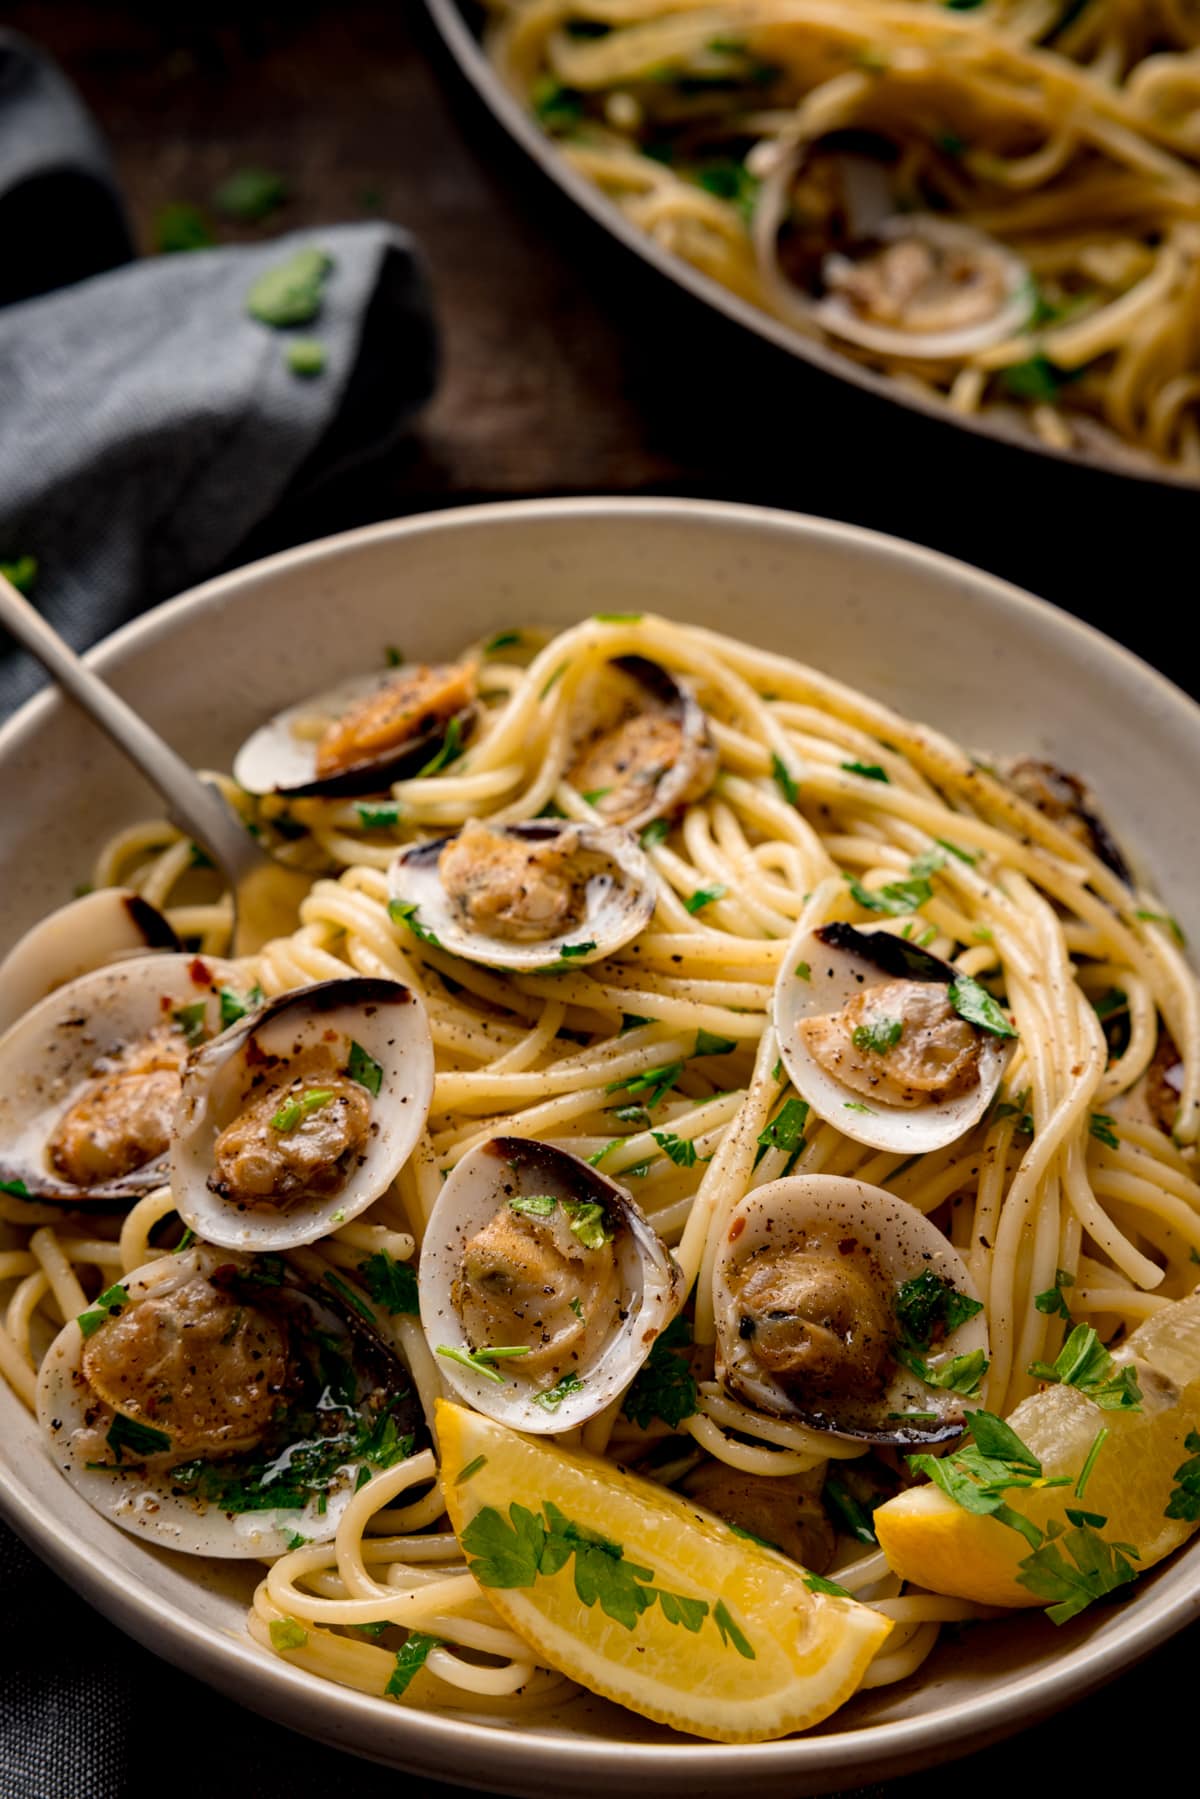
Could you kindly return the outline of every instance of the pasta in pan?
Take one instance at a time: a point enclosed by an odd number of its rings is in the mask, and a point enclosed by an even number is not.
[[[962,1451],[964,1421],[1036,1418],[1047,1395],[1066,1394],[1097,1419],[1069,1472],[1104,1487],[1108,1434],[1152,1425],[1139,1402],[1200,1265],[1200,996],[1172,919],[1127,865],[1080,779],[1030,759],[999,770],[857,691],[787,658],[648,615],[612,615],[558,634],[505,630],[448,668],[400,668],[285,714],[287,777],[271,786],[271,743],[251,739],[223,790],[284,864],[312,875],[293,932],[228,963],[229,905],[195,848],[163,822],[135,824],[102,850],[95,887],[136,892],[183,940],[179,954],[110,962],[33,1008],[0,1043],[2,1373],[42,1418],[67,1477],[121,1523],[189,1549],[266,1560],[248,1622],[256,1641],[322,1677],[410,1702],[516,1716],[569,1696],[569,1674],[703,1735],[781,1735],[797,1720],[738,1730],[701,1710],[672,1712],[549,1652],[485,1556],[471,1482],[498,1481],[504,1455],[582,1452],[611,1478],[734,1526],[722,1554],[787,1558],[833,1636],[869,1609],[858,1671],[838,1694],[911,1676],[941,1627],[1054,1595],[1029,1575],[1014,1597],[979,1598],[913,1575],[881,1523]],[[765,1669],[758,1617],[649,1588],[651,1616]],[[90,1026],[86,1058],[28,1094],[12,1071],[88,1009],[134,1019],[146,981],[150,1025]],[[1184,1506],[1154,1541],[1115,1542],[1092,1524],[1114,1586],[1183,1539],[1195,1515]],[[181,1319],[203,1333],[213,1377],[171,1375]],[[1175,1358],[1171,1427],[1183,1443],[1194,1393]],[[183,1095],[155,1138],[148,1080]],[[477,1430],[496,1434],[456,1470],[447,1447]],[[561,1555],[605,1540],[571,1526]],[[570,1523],[560,1494],[536,1529]]]
[[[747,301],[960,414],[1006,417],[1055,448],[1151,457],[1193,474],[1199,469],[1200,18],[1191,5],[1059,0],[738,0],[717,6],[664,0],[496,0],[487,44],[499,69],[579,172],[597,184],[637,227]]]

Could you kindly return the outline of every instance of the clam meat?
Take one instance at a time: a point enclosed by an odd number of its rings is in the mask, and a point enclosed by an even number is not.
[[[594,674],[579,695],[579,712],[586,722],[574,740],[567,778],[608,824],[637,829],[703,797],[715,777],[718,759],[705,714],[687,681],[646,658],[632,655],[614,659]]]

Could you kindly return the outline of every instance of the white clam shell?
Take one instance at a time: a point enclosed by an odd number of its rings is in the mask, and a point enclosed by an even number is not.
[[[474,930],[459,919],[440,879],[438,861],[450,838],[428,841],[403,850],[394,860],[388,874],[390,900],[417,906],[417,922],[448,952],[490,967],[513,971],[578,968],[611,954],[633,939],[651,921],[658,891],[653,870],[634,838],[623,830],[548,819],[491,827],[506,836],[532,844],[564,842],[605,861],[608,870],[596,874],[586,883],[583,918],[567,933],[522,943]]]
[[[677,1265],[625,1189],[570,1153],[532,1139],[502,1136],[479,1146],[460,1162],[444,1185],[431,1215],[419,1258],[419,1294],[422,1325],[442,1376],[478,1411],[523,1432],[545,1434],[571,1429],[598,1413],[629,1384],[679,1306],[681,1277]],[[616,1228],[614,1243],[624,1290],[624,1316],[592,1361],[571,1368],[583,1383],[550,1411],[536,1403],[536,1389],[496,1363],[505,1380],[502,1386],[437,1351],[489,1347],[470,1343],[451,1295],[466,1245],[511,1198],[541,1194],[599,1202]]]
[[[911,1205],[879,1188],[850,1178],[819,1175],[786,1177],[750,1192],[731,1213],[715,1261],[712,1290],[717,1333],[717,1376],[729,1389],[767,1415],[797,1418],[830,1434],[883,1442],[933,1442],[962,1430],[964,1397],[929,1385],[899,1363],[884,1396],[870,1408],[871,1416],[835,1417],[803,1409],[754,1358],[753,1338],[742,1338],[732,1280],[758,1250],[793,1246],[807,1232],[825,1227],[857,1237],[870,1251],[892,1294],[906,1281],[930,1269],[972,1300],[981,1298],[960,1255],[938,1228]],[[930,1367],[942,1367],[958,1355],[989,1349],[986,1314],[979,1310],[925,1355]],[[908,1424],[887,1414],[908,1412],[936,1413],[936,1420]]]
[[[773,1010],[783,1063],[796,1090],[819,1116],[856,1142],[905,1155],[923,1154],[949,1145],[980,1121],[995,1095],[1012,1051],[1012,1041],[980,1031],[980,1074],[976,1085],[957,1097],[911,1109],[888,1104],[880,1098],[869,1102],[822,1066],[799,1035],[798,1026],[806,1018],[834,1014],[864,988],[901,978],[950,981],[953,969],[892,933],[837,924],[797,933],[791,941],[774,991]],[[821,930],[879,943],[880,953],[896,960],[891,969],[821,939]],[[810,972],[806,979],[795,971],[806,963]]]
[[[324,1511],[314,1498],[302,1509],[264,1509],[232,1514],[173,1483],[170,1471],[130,1466],[128,1473],[96,1472],[85,1465],[95,1454],[82,1437],[99,1409],[103,1421],[110,1416],[87,1383],[82,1370],[83,1331],[74,1318],[61,1329],[41,1363],[36,1407],[52,1458],[75,1489],[96,1510],[131,1533],[184,1553],[242,1559],[281,1555],[297,1533],[314,1542],[330,1541],[355,1490],[358,1463],[347,1462],[347,1476],[329,1493]],[[181,1254],[168,1254],[121,1278],[131,1304],[152,1294],[161,1295],[238,1258],[199,1244]]]
[[[364,977],[333,980],[285,994],[239,1022],[188,1060],[170,1156],[170,1181],[178,1213],[205,1241],[241,1251],[278,1251],[308,1244],[362,1212],[387,1189],[413,1150],[426,1120],[433,1090],[433,1050],[425,1008],[416,994],[398,982]],[[261,1090],[263,1058],[278,1059],[279,1083],[287,1084],[286,1062],[312,1044],[331,1041],[330,1035],[357,1044],[383,1069],[379,1094],[371,1099],[371,1132],[354,1171],[337,1194],[299,1199],[283,1208],[242,1206],[210,1189],[215,1139]]]
[[[1028,321],[1034,306],[1034,292],[1027,265],[1005,246],[961,222],[926,214],[899,214],[883,220],[871,234],[885,244],[915,237],[937,246],[987,254],[1002,263],[1005,279],[1004,295],[995,312],[981,321],[951,329],[924,332],[891,327],[862,318],[844,296],[833,291],[808,306],[811,318],[829,333],[877,354],[911,359],[952,360],[968,356],[1018,334]]]
[[[349,678],[330,689],[296,703],[268,720],[246,740],[235,756],[232,771],[237,784],[251,794],[350,795],[383,792],[394,780],[415,774],[429,760],[444,737],[449,721],[380,755],[326,777],[318,776],[316,763],[320,729],[313,730],[314,721],[336,719],[371,694],[395,682],[402,669],[389,669]],[[468,708],[457,715],[464,735],[474,713]]]
[[[128,956],[155,950],[180,950],[178,937],[161,913],[129,888],[102,888],[71,901],[37,922],[16,942],[0,963],[0,1033],[36,1004],[65,983]]]
[[[93,971],[59,988],[17,1021],[0,1040],[0,1179],[24,1182],[32,1198],[78,1205],[128,1201],[166,1181],[165,1155],[121,1178],[77,1188],[50,1165],[46,1143],[59,1119],[94,1077],[97,1063],[162,1027],[174,1012],[202,1003],[206,1032],[214,1038],[221,1030],[219,988],[245,986],[236,965],[209,957],[181,953],[135,956]]]

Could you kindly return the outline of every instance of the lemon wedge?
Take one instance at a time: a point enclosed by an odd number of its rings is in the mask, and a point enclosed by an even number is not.
[[[851,1599],[811,1590],[796,1563],[743,1537],[684,1498],[598,1459],[529,1439],[455,1404],[439,1400],[436,1413],[446,1506],[474,1574],[503,1618],[529,1643],[540,1662],[648,1718],[711,1740],[746,1742],[781,1737],[820,1722],[852,1695],[891,1628],[889,1621]]]
[[[1022,1401],[1006,1421],[1041,1462],[1044,1476],[1078,1479],[1100,1429],[1108,1430],[1080,1499],[1071,1487],[1017,1489],[1005,1495],[1009,1504],[1044,1530],[1051,1520],[1064,1520],[1068,1506],[1105,1517],[1103,1533],[1108,1541],[1130,1543],[1139,1551],[1139,1574],[1177,1548],[1195,1531],[1196,1522],[1166,1516],[1177,1472],[1193,1453],[1184,1440],[1200,1426],[1200,1293],[1161,1309],[1136,1330],[1113,1357],[1118,1366],[1134,1365],[1142,1395],[1140,1411],[1103,1410],[1072,1386],[1053,1385]],[[967,1512],[937,1486],[912,1488],[875,1509],[873,1525],[891,1568],[904,1579],[929,1590],[989,1605],[1027,1607],[1046,1603],[1018,1581],[1019,1566],[1030,1550],[1018,1532],[991,1517]]]

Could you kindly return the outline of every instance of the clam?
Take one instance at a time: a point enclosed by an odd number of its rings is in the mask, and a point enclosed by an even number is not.
[[[637,829],[702,797],[714,780],[718,759],[705,714],[687,681],[647,658],[631,655],[614,659],[596,671],[579,695],[579,710],[586,723],[573,742],[567,778],[608,824]]]
[[[1096,807],[1092,792],[1081,778],[1047,761],[1025,757],[1010,762],[1004,769],[1004,777],[1019,796],[1057,824],[1094,854],[1126,885],[1133,886],[1129,865]]]
[[[796,1090],[821,1117],[858,1142],[908,1155],[925,1153],[953,1142],[982,1118],[998,1088],[1016,1033],[1004,1014],[979,985],[960,976],[952,966],[892,932],[835,922],[794,937],[775,988],[774,1016],[783,1062]]]
[[[390,979],[348,977],[289,992],[258,1009],[189,1057],[171,1143],[170,1180],[177,1211],[209,1243],[242,1250],[281,1250],[307,1244],[363,1211],[386,1190],[408,1158],[424,1126],[433,1090],[433,1053],[427,1017],[418,996]]]
[[[235,965],[200,956],[167,953],[130,958],[86,974],[57,989],[18,1020],[0,1040],[0,1178],[8,1189],[38,1200],[76,1205],[126,1203],[166,1180],[166,1154],[188,1050],[220,1032],[230,1016],[238,1016],[252,1001]]]
[[[417,774],[442,746],[452,751],[464,742],[475,720],[476,664],[408,665],[400,669],[353,678],[284,710],[254,732],[237,753],[233,766],[234,779],[249,793],[341,796],[383,792],[393,781]]]
[[[811,318],[826,331],[875,354],[909,359],[954,360],[966,358],[1021,332],[1033,312],[1034,292],[1028,268],[1014,252],[971,226],[933,214],[911,213],[884,218],[867,238],[826,255],[821,266],[821,297],[811,305]]]
[[[678,1306],[681,1274],[627,1190],[566,1151],[523,1137],[498,1137],[478,1147],[461,1161],[446,1182],[431,1215],[420,1257],[419,1290],[422,1325],[447,1380],[474,1408],[520,1431],[540,1434],[569,1429],[599,1412],[628,1385]]]
[[[329,1541],[360,1479],[410,1453],[424,1427],[407,1369],[386,1342],[366,1296],[355,1292],[350,1306],[332,1286],[315,1289],[279,1257],[240,1257],[201,1244],[147,1264],[102,1293],[82,1315],[66,1323],[42,1361],[37,1409],[54,1461],[89,1504],[127,1530],[179,1551],[226,1558],[281,1555],[299,1537]]]
[[[399,853],[389,872],[390,908],[452,953],[492,967],[513,970],[580,966],[615,952],[645,928],[655,910],[656,886],[652,868],[634,839],[622,831],[549,819],[499,826],[471,821],[455,836],[418,844]]]
[[[754,1190],[736,1206],[725,1229],[713,1274],[717,1377],[729,1391],[765,1415],[795,1419],[838,1436],[880,1443],[938,1442],[962,1431],[965,1398],[977,1398],[987,1366],[988,1338],[982,1306],[962,1258],[936,1226],[906,1202],[861,1181],[831,1176],[793,1176]]]
[[[41,919],[24,934],[0,962],[0,1033],[53,990],[80,976],[125,957],[154,950],[180,950],[179,938],[161,913],[129,888],[103,888],[78,898]]]

